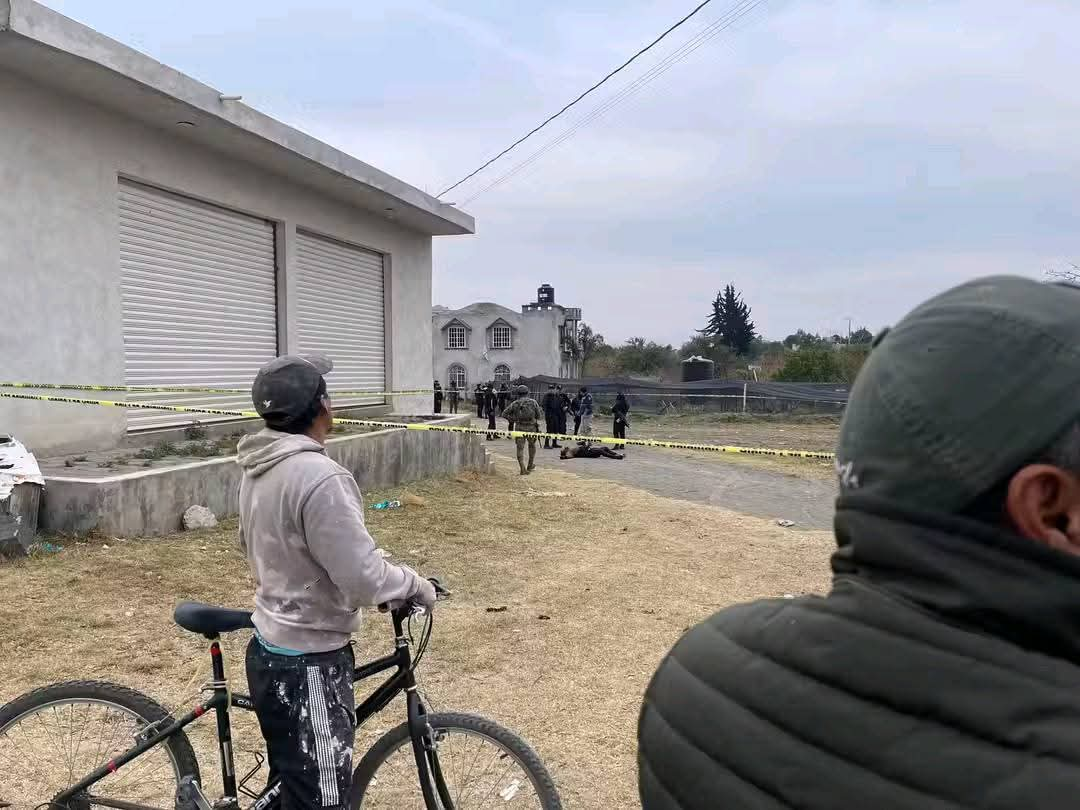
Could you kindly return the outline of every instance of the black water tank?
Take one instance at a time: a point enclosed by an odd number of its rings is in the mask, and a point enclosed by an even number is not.
[[[551,305],[555,304],[555,290],[553,286],[545,283],[538,288],[537,297],[537,303],[545,305]]]
[[[713,379],[714,371],[714,362],[706,358],[695,356],[682,361],[682,382],[689,382]]]

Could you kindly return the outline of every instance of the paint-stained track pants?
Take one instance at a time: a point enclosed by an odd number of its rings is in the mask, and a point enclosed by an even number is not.
[[[351,646],[327,653],[287,656],[271,653],[253,636],[247,650],[246,663],[248,683],[261,729],[267,745],[270,779],[278,777],[282,780],[282,810],[308,810],[312,808],[348,808],[355,734],[355,699],[353,689],[354,658]]]

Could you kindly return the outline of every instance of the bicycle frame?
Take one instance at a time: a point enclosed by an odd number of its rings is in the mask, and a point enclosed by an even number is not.
[[[443,778],[425,717],[427,710],[418,694],[409,644],[404,632],[405,610],[391,611],[394,630],[395,651],[354,669],[354,684],[391,669],[397,670],[375,689],[356,709],[357,727],[386,707],[399,693],[405,691],[410,734],[425,802],[430,810],[453,810],[453,804]],[[77,799],[85,799],[89,788],[149,750],[171,738],[212,710],[216,715],[224,806],[240,807],[234,762],[229,711],[231,707],[253,712],[254,704],[249,695],[231,693],[226,677],[223,657],[219,638],[213,638],[209,646],[213,679],[207,686],[212,695],[183,716],[161,729],[156,729],[134,746],[89,774],[73,786],[55,796],[53,802],[60,804]],[[264,789],[249,810],[271,810],[279,806],[280,781]],[[124,801],[94,797],[91,804],[118,810],[162,810]]]

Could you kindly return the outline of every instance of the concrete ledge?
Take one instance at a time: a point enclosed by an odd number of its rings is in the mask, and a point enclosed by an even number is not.
[[[166,468],[97,478],[48,476],[41,506],[40,529],[50,532],[88,532],[94,530],[117,536],[144,536],[166,534],[180,530],[183,511],[192,504],[205,505],[220,518],[237,514],[237,493],[241,475],[233,455]],[[336,437],[327,441],[327,454],[352,472],[363,491],[385,488],[428,477],[451,474],[462,469],[490,470],[490,461],[480,435],[449,432],[390,429],[369,433]],[[430,423],[441,425],[468,425],[469,416],[457,416]]]

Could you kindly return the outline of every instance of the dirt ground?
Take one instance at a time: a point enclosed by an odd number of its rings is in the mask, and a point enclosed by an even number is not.
[[[613,483],[546,469],[520,478],[502,461],[495,476],[471,474],[424,482],[411,488],[426,504],[385,512],[368,511],[369,525],[378,542],[397,559],[445,579],[456,593],[437,613],[433,642],[420,672],[422,685],[436,709],[478,712],[517,730],[535,746],[554,774],[567,808],[594,810],[636,807],[635,724],[643,691],[659,659],[686,628],[723,606],[746,599],[823,591],[828,585],[827,559],[834,543],[826,532],[801,532],[713,507],[658,497]],[[100,678],[131,685],[172,706],[185,700],[193,675],[208,675],[204,644],[171,624],[174,603],[188,598],[239,607],[251,605],[252,584],[236,545],[233,525],[214,530],[146,540],[109,538],[64,543],[63,552],[0,567],[0,614],[1,702],[38,685],[65,679]],[[261,741],[249,718],[234,713],[238,771],[247,770]],[[388,620],[370,613],[357,651],[370,658],[389,649]],[[402,705],[395,704],[359,732],[358,752],[374,741],[377,732],[402,720]],[[217,768],[209,743],[213,722],[195,726],[205,734],[194,738],[209,786]],[[243,635],[227,638],[226,653],[241,684]],[[404,494],[398,490],[368,494],[368,503]]]
[[[839,431],[839,417],[832,415],[765,415],[708,412],[704,413],[669,413],[662,415],[647,413],[630,413],[631,424],[627,434],[629,439],[649,439],[731,446],[829,452],[834,451]],[[687,458],[770,471],[797,478],[831,482],[835,480],[834,463],[830,460],[676,450],[650,449],[633,452],[654,454],[658,453]],[[598,436],[612,436],[611,416],[600,413],[594,418],[593,433]],[[472,425],[478,428],[486,427],[486,422],[473,418]],[[505,420],[498,419],[497,427],[506,428]]]

